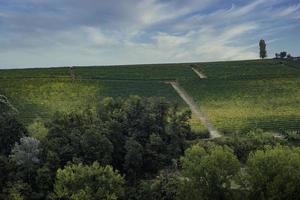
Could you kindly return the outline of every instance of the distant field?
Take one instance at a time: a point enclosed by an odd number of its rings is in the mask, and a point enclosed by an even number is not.
[[[189,64],[165,64],[163,65],[151,65],[129,66],[114,66],[92,67],[87,68],[85,67],[76,67],[74,71],[75,71],[76,75],[82,78],[93,78],[113,80],[168,80],[172,80],[179,79],[184,80],[192,78],[197,78],[196,74],[192,71]]]
[[[8,78],[19,78],[23,79],[26,78],[30,78],[34,77],[35,78],[39,77],[41,78],[45,77],[49,78],[68,77],[69,77],[69,72],[68,68],[64,67],[60,67],[62,68],[50,68],[38,69],[40,68],[34,69],[18,69],[4,70],[0,70],[0,77],[1,79]]]
[[[147,65],[117,66],[89,67],[74,67],[75,80],[71,79],[69,68],[58,68],[15,70],[0,70],[0,94],[7,95],[20,111],[20,118],[29,125],[36,118],[48,119],[55,111],[63,111],[67,112],[79,110],[89,107],[94,107],[105,96],[117,97],[126,97],[130,95],[138,95],[146,97],[157,96],[164,97],[172,102],[177,103],[182,107],[186,106],[171,86],[165,83],[166,80],[178,80],[187,93],[195,99],[201,110],[205,112],[216,127],[222,131],[244,131],[256,128],[279,131],[284,130],[300,130],[300,62],[283,62],[271,60],[259,61],[217,62],[212,63]],[[209,79],[201,79],[191,70],[191,66],[195,68],[206,75]],[[194,118],[191,123],[200,131],[206,129]]]
[[[293,130],[300,130],[300,72],[299,63],[283,63],[268,60],[268,61],[235,62],[219,63],[209,63],[197,65],[197,69],[208,76],[207,80],[192,79],[180,82],[194,98],[201,108],[218,128],[224,131],[246,131],[250,129],[261,128],[267,130],[273,130],[278,131],[290,129]],[[293,64],[293,68],[289,65]]]
[[[300,77],[300,62],[283,62],[271,60],[267,60],[263,61],[253,61],[243,62],[243,61],[210,63],[198,64],[196,68],[203,72],[211,79],[217,79],[238,80],[243,80],[256,79],[254,80],[262,79],[281,78]]]
[[[147,65],[115,66],[105,66],[77,67],[72,68],[77,79],[90,79],[113,80],[168,80],[183,79],[198,78],[191,69],[189,64],[160,64],[156,65]],[[0,79],[7,78],[7,79],[16,78],[70,78],[70,69],[66,67],[62,68],[57,68],[35,69],[28,69],[0,70]]]
[[[162,82],[152,81],[109,81],[95,80],[73,81],[70,79],[42,79],[33,78],[29,79],[20,79],[0,80],[0,93],[9,97],[14,105],[19,109],[21,116],[25,121],[29,121],[37,117],[46,118],[57,111],[69,112],[83,109],[86,107],[95,107],[98,102],[105,97],[126,97],[132,95],[137,95],[145,97],[164,97],[172,102],[181,104],[182,106],[183,103],[171,86]]]

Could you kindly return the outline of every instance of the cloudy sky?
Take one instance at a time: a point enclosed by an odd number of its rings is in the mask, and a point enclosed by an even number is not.
[[[0,68],[84,65],[99,65],[145,63],[158,63],[225,60],[250,59],[258,57],[258,40],[264,38],[267,43],[269,56],[273,56],[274,52],[285,50],[295,55],[300,55],[300,0],[0,0]]]

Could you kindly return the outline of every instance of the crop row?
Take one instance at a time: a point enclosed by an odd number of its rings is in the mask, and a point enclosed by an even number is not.
[[[300,77],[300,63],[291,61],[287,62],[271,61],[253,61],[248,63],[243,62],[221,63],[216,63],[198,64],[196,68],[201,71],[205,74],[211,79],[232,79],[237,80],[242,79],[240,80],[246,79],[244,80],[251,79],[268,79],[272,78],[293,77]]]
[[[260,128],[277,131],[284,129],[300,129],[300,77],[298,78],[282,78],[262,80],[223,80],[221,79],[181,81],[182,85],[195,100],[203,111],[206,112],[209,118],[219,129],[232,131],[241,130]]]

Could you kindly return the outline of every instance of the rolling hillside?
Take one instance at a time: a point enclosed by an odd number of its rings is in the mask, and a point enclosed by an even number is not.
[[[177,81],[186,92],[192,97],[199,107],[208,117],[211,122],[222,132],[228,132],[237,131],[242,132],[252,129],[259,128],[276,131],[300,129],[300,63],[274,60],[266,60],[264,61],[248,61],[201,63],[120,66],[88,67],[74,67],[72,72],[67,68],[0,70],[0,94],[5,94],[19,110],[21,120],[28,125],[37,119],[46,120],[54,113],[58,111],[70,112],[88,108],[94,108],[101,99],[108,96],[115,97],[124,97],[132,95],[164,97],[172,102],[177,103],[183,108],[187,108],[187,106],[167,81]],[[197,119],[193,118],[192,123],[194,127],[201,131],[206,130]],[[192,67],[206,75],[207,79],[202,79],[193,71]]]

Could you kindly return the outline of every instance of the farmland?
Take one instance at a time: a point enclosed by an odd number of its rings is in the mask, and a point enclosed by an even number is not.
[[[247,61],[179,64],[147,65],[88,67],[74,67],[75,80],[71,80],[69,67],[58,68],[36,69],[0,70],[0,93],[6,95],[19,110],[21,120],[29,124],[36,119],[46,119],[57,111],[71,112],[87,108],[94,108],[101,99],[108,96],[113,97],[126,97],[132,95],[137,95],[147,97],[164,97],[174,103],[178,103],[183,108],[187,107],[170,85],[164,82],[170,80],[176,80],[196,102],[201,110],[205,112],[213,124],[220,130],[224,132],[244,132],[251,129],[260,128],[273,131],[300,130],[300,64],[296,62],[282,62],[271,60],[264,61]],[[208,79],[201,79],[191,70],[191,66],[206,75]],[[192,123],[200,130],[204,130],[203,126],[193,118]]]
[[[48,118],[49,116],[57,111],[68,112],[77,111],[89,107],[94,108],[101,99],[105,97],[126,97],[132,95],[137,95],[145,97],[164,97],[174,102],[182,103],[176,92],[172,90],[171,86],[160,82],[150,81],[141,81],[137,82],[129,81],[112,81],[92,80],[74,81],[65,78],[61,79],[29,78],[31,79],[20,79],[0,80],[1,86],[1,93],[9,97],[14,105],[17,107],[20,112],[21,118],[28,122],[38,117],[41,118]]]
[[[182,85],[186,88],[189,88],[189,91],[201,108],[208,116],[218,128],[226,132],[238,131],[243,132],[259,128],[272,131],[299,130],[300,126],[299,119],[300,104],[300,70],[298,69],[299,63],[295,63],[270,61],[251,61],[247,62],[210,63],[198,65],[197,70],[201,71],[210,78],[203,80],[194,80],[182,81]],[[292,63],[293,67],[289,67]]]

